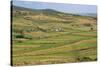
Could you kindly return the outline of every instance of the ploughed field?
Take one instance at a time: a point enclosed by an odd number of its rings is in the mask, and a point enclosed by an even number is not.
[[[45,10],[36,10],[22,9],[18,7],[14,8],[13,7],[12,25],[12,61],[13,65],[31,65],[48,64],[65,63],[79,62],[90,61],[96,61],[97,59],[97,43],[96,39],[97,37],[96,32],[96,18],[94,17],[81,16],[79,15],[67,14],[55,11],[49,9]]]

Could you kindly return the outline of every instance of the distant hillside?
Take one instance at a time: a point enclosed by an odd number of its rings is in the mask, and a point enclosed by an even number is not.
[[[17,10],[22,11],[31,11],[35,13],[39,13],[48,14],[54,15],[60,13],[62,13],[51,9],[34,9],[22,7],[17,6],[13,6],[13,10],[16,11],[16,10],[19,11]]]
[[[80,13],[79,15],[85,16],[96,17],[97,17],[97,14],[95,13]]]
[[[15,10],[31,10],[33,9],[23,7],[12,5],[12,9]]]
[[[29,11],[33,13],[31,14],[40,14],[49,15],[53,16],[51,15],[55,16],[53,15],[58,16],[63,16],[61,15],[66,16],[67,15],[68,16],[72,16],[76,14],[66,13],[61,12],[51,9],[34,9],[22,7],[13,5],[12,8],[13,6],[13,11],[28,11],[29,13]]]

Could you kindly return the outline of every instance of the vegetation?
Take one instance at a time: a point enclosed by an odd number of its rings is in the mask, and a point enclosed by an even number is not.
[[[96,18],[92,17],[76,15],[72,14],[64,13],[49,9],[41,10],[30,9],[14,6],[13,7],[13,13],[12,20],[13,18],[12,25],[12,37],[13,35],[12,43],[13,41],[12,48],[12,59],[13,65],[28,65],[45,64],[51,64],[62,63],[77,62],[92,61],[96,61],[97,59],[97,49],[96,36],[97,38],[96,31]]]

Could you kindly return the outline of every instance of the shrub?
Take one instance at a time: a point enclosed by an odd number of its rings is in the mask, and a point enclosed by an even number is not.
[[[27,34],[23,37],[27,39],[31,39],[34,38],[30,35]]]
[[[81,62],[84,61],[91,61],[93,60],[89,57],[80,57],[76,58],[76,60]]]
[[[85,23],[82,25],[87,26],[93,26],[89,23]]]
[[[24,35],[20,34],[15,35],[16,38],[24,38]]]
[[[90,61],[93,60],[89,57],[83,57],[82,60],[85,61]]]

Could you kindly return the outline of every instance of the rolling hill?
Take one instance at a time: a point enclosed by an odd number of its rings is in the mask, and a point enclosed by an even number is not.
[[[11,6],[13,7],[12,16],[12,54],[12,60],[13,65],[28,65],[47,64],[51,64],[62,63],[66,63],[90,61],[96,61],[97,59],[97,44],[96,40],[97,34],[96,36],[97,31],[97,27],[96,23],[97,19],[96,17],[84,16],[73,14],[60,12],[52,9],[33,9],[16,6]]]

